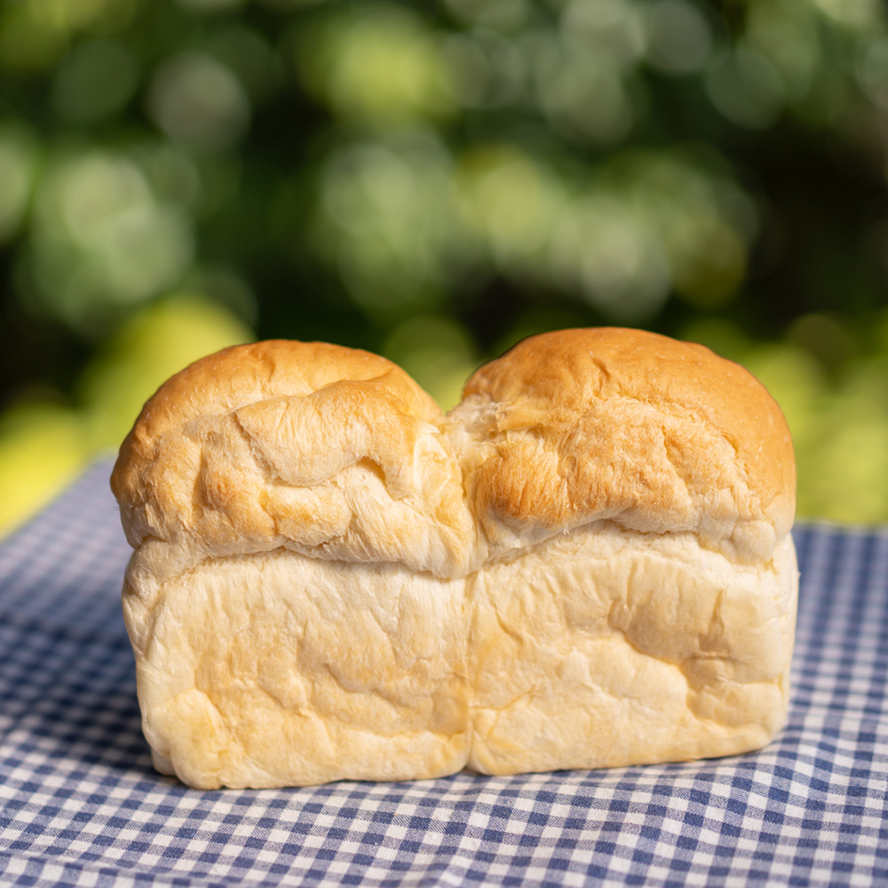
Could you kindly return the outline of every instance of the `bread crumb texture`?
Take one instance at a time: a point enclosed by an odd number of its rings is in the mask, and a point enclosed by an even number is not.
[[[798,578],[792,539],[795,481],[791,440],[778,406],[747,371],[699,347],[636,330],[568,330],[530,338],[471,377],[462,403],[446,416],[402,370],[379,356],[329,344],[272,341],[228,349],[198,362],[168,381],[147,404],[123,446],[111,479],[128,539],[135,550],[124,583],[124,614],[134,650],[144,729],[158,769],[200,788],[304,786],[340,779],[389,780],[438,777],[467,768],[490,774],[625,765],[729,755],[764,746],[786,719]]]

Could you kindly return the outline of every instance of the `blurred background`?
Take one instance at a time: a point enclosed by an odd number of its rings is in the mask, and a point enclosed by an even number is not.
[[[798,451],[800,515],[856,522],[888,522],[888,24],[880,0],[425,0],[5,0],[0,9],[0,534],[28,517],[97,456],[117,448],[145,400],[166,377],[206,352],[252,338],[320,339],[376,351],[400,363],[448,409],[471,370],[528,334],[561,327],[612,324],[639,326],[705,344],[750,368],[769,387],[787,414]]]

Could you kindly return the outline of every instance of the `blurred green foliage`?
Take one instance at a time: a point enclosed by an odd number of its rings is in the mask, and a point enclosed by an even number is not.
[[[0,528],[19,522],[100,451],[118,445],[144,400],[165,377],[207,351],[255,337],[322,339],[381,352],[402,364],[448,408],[472,368],[530,333],[567,326],[627,323],[702,342],[745,364],[769,386],[787,413],[798,451],[801,514],[853,521],[888,521],[888,25],[879,0],[438,0],[7,0],[0,8],[0,272],[3,282],[0,365]]]

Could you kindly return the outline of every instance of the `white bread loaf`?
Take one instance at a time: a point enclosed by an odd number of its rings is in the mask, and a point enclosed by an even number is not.
[[[134,552],[124,583],[124,613],[135,652],[144,729],[158,769],[200,788],[308,785],[339,779],[405,779],[443,776],[467,767],[490,774],[673,761],[738,753],[765,746],[785,720],[798,579],[790,530],[794,512],[794,461],[788,429],[774,400],[746,371],[700,347],[640,331],[606,328],[534,336],[473,374],[460,405],[446,416],[404,372],[381,357],[332,345],[276,341],[232,348],[201,360],[167,382],[147,404],[123,446],[111,481]]]

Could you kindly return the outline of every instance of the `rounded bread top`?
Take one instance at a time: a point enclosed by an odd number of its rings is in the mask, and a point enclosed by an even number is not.
[[[795,507],[795,468],[790,434],[779,408],[762,385],[744,369],[700,346],[637,330],[606,328],[562,331],[531,337],[477,371],[467,383],[462,403],[444,417],[437,405],[402,369],[378,355],[328,344],[274,341],[234,347],[202,359],[168,380],[148,402],[123,444],[111,479],[128,539],[160,573],[177,573],[207,558],[287,548],[320,558],[370,562],[397,562],[442,576],[464,575],[486,559],[598,521],[650,533],[688,532],[743,559],[767,560],[791,528]]]
[[[747,370],[702,346],[631,328],[570,329],[531,337],[477,371],[466,384],[463,401],[449,416],[467,431],[468,441],[462,449],[467,486],[476,514],[493,546],[509,547],[605,518],[635,530],[658,532],[694,531],[716,542],[733,544],[743,557],[765,557],[791,528],[795,509],[795,465],[789,429],[776,402]]]
[[[283,547],[324,557],[358,561],[402,561],[417,569],[446,574],[458,569],[474,550],[475,525],[467,511],[459,470],[444,448],[435,422],[443,418],[439,406],[401,369],[381,356],[336,345],[277,340],[232,347],[197,361],[167,381],[147,403],[122,446],[111,480],[126,534],[133,547],[159,542],[170,552],[169,572],[182,570],[207,557],[243,554]]]
[[[167,380],[146,403],[122,448],[128,458],[150,449],[152,441],[171,429],[205,413],[224,413],[244,404],[284,395],[309,395],[334,383],[344,381],[358,382],[384,379],[386,390],[401,402],[405,412],[433,421],[441,414],[440,407],[405,371],[387,359],[366,351],[320,342],[303,342],[287,340],[269,340],[229,347],[199,359]]]

